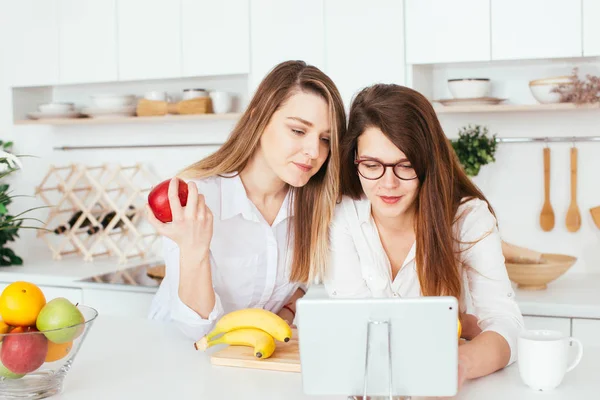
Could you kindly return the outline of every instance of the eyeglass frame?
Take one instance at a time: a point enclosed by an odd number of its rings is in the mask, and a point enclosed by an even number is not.
[[[384,176],[387,171],[387,168],[391,167],[394,175],[399,179],[404,181],[408,181],[413,180],[419,178],[415,170],[415,176],[412,178],[403,178],[397,175],[395,171],[395,167],[401,164],[405,163],[405,161],[399,162],[394,164],[388,163],[384,163],[379,160],[375,159],[361,159],[355,158],[354,163],[357,167],[357,171],[364,179],[371,180],[376,180],[380,179]],[[379,177],[375,178],[369,178],[364,176],[360,171],[359,164],[362,162],[369,162],[367,161],[376,162],[383,166],[383,172]]]

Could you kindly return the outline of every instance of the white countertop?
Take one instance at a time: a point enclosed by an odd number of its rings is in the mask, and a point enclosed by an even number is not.
[[[547,290],[537,291],[527,291],[516,289],[516,299],[524,315],[533,315],[553,317],[591,318],[600,319],[600,274],[568,273],[548,285]],[[157,260],[133,260],[126,264],[120,264],[114,259],[103,259],[92,262],[85,262],[80,258],[73,257],[60,260],[25,259],[24,266],[0,267],[0,282],[12,282],[18,280],[27,280],[40,285],[50,285],[68,287],[92,287],[97,289],[139,291],[151,293],[156,291],[156,287],[148,287],[125,285],[88,283],[80,280],[96,275],[124,269],[144,263],[150,263]]]
[[[97,275],[118,271],[144,264],[153,263],[158,259],[134,259],[125,264],[119,264],[117,259],[103,258],[97,261],[87,262],[78,257],[72,257],[61,260],[25,259],[23,266],[0,267],[0,282],[13,282],[19,280],[24,280],[32,282],[38,285],[45,285],[65,287],[76,287],[83,288],[88,287],[97,289],[137,291],[155,293],[158,287],[139,286],[104,283],[100,284],[93,282],[82,282],[81,280]]]
[[[175,327],[150,320],[101,316],[95,322],[84,342],[66,379],[63,393],[53,398],[59,400],[152,399],[239,399],[259,400],[344,399],[347,397],[316,397],[303,395],[301,374],[212,366],[206,353],[196,351],[190,341],[181,335]],[[544,400],[596,398],[600,390],[600,380],[596,377],[600,366],[600,348],[586,348],[580,365],[573,371],[567,374],[561,386],[553,391],[541,394],[528,388],[521,382],[516,364],[494,374],[467,383],[455,399],[464,400],[505,400],[511,398],[522,400],[537,399],[543,396]]]
[[[549,316],[558,317],[591,318],[600,319],[600,274],[577,274],[573,273],[564,275],[548,285],[547,289],[539,291],[534,291],[516,290],[516,299],[520,307],[522,314],[527,315]]]

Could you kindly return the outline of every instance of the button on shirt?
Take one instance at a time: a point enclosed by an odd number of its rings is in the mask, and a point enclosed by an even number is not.
[[[288,281],[292,251],[288,246],[288,225],[291,221],[289,191],[272,225],[269,225],[255,206],[248,198],[240,176],[222,177],[217,176],[193,181],[197,184],[199,192],[205,196],[206,204],[213,214],[213,235],[210,247],[210,257],[213,285],[215,292],[215,306],[207,319],[203,318],[181,301],[178,294],[179,278],[179,248],[171,239],[163,237],[163,254],[166,266],[166,274],[153,300],[148,318],[176,322],[184,333],[192,339],[197,340],[210,331],[217,320],[226,313],[243,308],[262,308],[278,313],[300,285]]]
[[[495,331],[506,339],[511,349],[510,364],[516,360],[516,349],[518,333],[523,329],[523,318],[515,299],[514,292],[507,273],[501,247],[501,240],[496,225],[496,220],[484,201],[476,198],[460,204],[457,213],[458,218],[453,227],[455,235],[461,242],[459,252],[464,293],[459,301],[461,310],[466,310],[477,317],[482,331]],[[356,201],[345,196],[341,203],[337,205],[331,229],[331,261],[324,282],[325,287],[331,297],[418,297],[422,295],[416,268],[416,242],[411,248],[395,278],[391,279],[391,265],[381,242],[376,225],[371,215],[371,204],[366,198]],[[474,245],[468,243],[479,241]]]

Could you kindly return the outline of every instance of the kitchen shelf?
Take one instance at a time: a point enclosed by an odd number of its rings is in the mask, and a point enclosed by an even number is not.
[[[600,104],[591,104],[577,105],[573,103],[538,104],[507,104],[487,105],[441,106],[434,102],[434,108],[438,114],[463,113],[486,113],[509,112],[526,112],[549,111],[558,111],[581,110],[600,109]]]
[[[229,113],[225,114],[204,114],[182,115],[151,116],[137,117],[115,117],[93,118],[61,118],[33,120],[34,119],[19,120],[15,121],[14,125],[73,125],[77,126],[84,125],[128,124],[145,123],[143,124],[152,123],[177,122],[182,121],[198,121],[235,120],[241,117],[242,113]]]

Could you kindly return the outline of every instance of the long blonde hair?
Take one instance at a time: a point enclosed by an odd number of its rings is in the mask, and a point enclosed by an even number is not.
[[[321,279],[323,271],[327,263],[329,250],[328,228],[338,196],[339,178],[339,155],[338,144],[346,129],[346,117],[342,99],[333,81],[319,69],[302,61],[286,61],[276,66],[263,80],[258,87],[248,107],[236,125],[227,141],[213,154],[189,166],[179,173],[180,177],[197,179],[206,177],[240,172],[244,169],[259,146],[261,136],[273,115],[284,102],[293,94],[298,91],[313,93],[322,97],[328,103],[331,126],[330,154],[324,164],[304,187],[290,187],[294,215],[290,233],[293,228],[293,254],[290,277],[291,281],[306,283]]]

